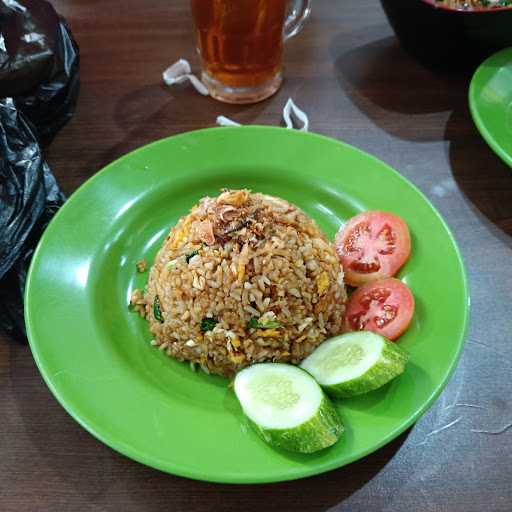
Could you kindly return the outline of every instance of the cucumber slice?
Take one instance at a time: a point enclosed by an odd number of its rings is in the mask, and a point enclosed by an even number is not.
[[[340,398],[344,398],[366,393],[382,386],[401,374],[404,370],[409,355],[397,345],[377,334],[367,331],[358,331],[345,334],[326,341],[316,348],[312,354],[302,361],[300,366],[314,377],[329,395]]]
[[[312,453],[332,445],[338,440],[344,429],[333,405],[313,378],[306,372],[294,366],[277,363],[260,363],[242,370],[237,374],[234,383],[234,390],[245,414],[259,435],[270,445],[301,453]]]

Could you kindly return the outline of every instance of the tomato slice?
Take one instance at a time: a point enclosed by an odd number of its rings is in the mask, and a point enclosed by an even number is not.
[[[360,214],[349,220],[338,232],[335,239],[335,245],[338,256],[345,273],[345,282],[353,286],[358,286],[376,280],[394,276],[407,260],[410,254],[411,246],[409,230],[406,223],[399,217],[391,213],[379,211],[368,211]]]
[[[397,339],[408,327],[413,317],[415,305],[413,295],[407,286],[396,278],[388,278],[364,285],[356,290],[350,297],[346,307],[344,326],[345,331],[365,330],[377,333],[391,340]]]

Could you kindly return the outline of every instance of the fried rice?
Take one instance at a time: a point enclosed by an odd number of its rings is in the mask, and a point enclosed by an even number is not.
[[[253,363],[268,361],[298,363],[326,339],[341,332],[346,296],[342,270],[332,245],[314,221],[298,208],[283,199],[246,190],[225,190],[216,198],[205,197],[171,229],[151,268],[146,293],[135,289],[131,302],[133,307],[147,319],[154,338],[151,342],[173,358],[199,365],[205,372],[228,376]]]

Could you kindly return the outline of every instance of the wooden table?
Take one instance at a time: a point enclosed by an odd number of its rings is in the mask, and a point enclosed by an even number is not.
[[[161,71],[178,57],[189,58],[197,67],[187,0],[101,1],[55,0],[56,8],[68,19],[81,48],[82,88],[77,113],[48,149],[48,160],[67,194],[107,163],[136,147],[161,137],[213,125],[217,115],[224,114],[243,123],[279,124],[282,107],[289,95],[310,114],[311,130],[348,142],[381,158],[417,185],[439,209],[456,235],[466,261],[472,296],[472,322],[462,359],[450,383],[437,403],[410,431],[372,455],[345,468],[302,481],[258,486],[236,486],[202,483],[165,474],[128,460],[97,441],[67,415],[44,385],[27,347],[0,339],[0,508],[1,512],[66,511],[257,511],[262,510],[325,511],[412,511],[509,512],[512,508],[512,429],[496,435],[474,431],[498,432],[512,421],[512,402],[510,397],[512,313],[510,308],[512,285],[512,176],[510,170],[491,152],[474,127],[467,108],[468,75],[444,76],[427,71],[404,53],[394,37],[377,0],[315,0],[313,15],[302,33],[288,44],[286,55],[286,81],[281,91],[269,101],[246,107],[224,105],[198,95],[187,86],[168,89],[161,84]]]

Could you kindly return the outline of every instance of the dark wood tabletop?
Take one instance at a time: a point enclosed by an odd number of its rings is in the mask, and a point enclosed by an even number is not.
[[[161,71],[179,57],[186,57],[197,70],[188,0],[87,0],[55,0],[54,5],[68,20],[81,49],[81,91],[76,115],[47,149],[47,159],[67,195],[110,161],[139,146],[162,137],[213,125],[219,113],[244,123],[279,124],[284,103],[290,95],[310,116],[311,130],[342,140],[379,157],[417,185],[441,212],[458,241],[467,265],[472,305],[471,324],[462,358],[447,388],[429,412],[409,431],[373,454],[346,467],[301,481],[264,485],[224,485],[205,483],[168,475],[129,460],[93,438],[62,409],[43,382],[27,347],[0,335],[0,506],[1,512],[64,511],[259,511],[263,510],[324,511],[401,511],[508,512],[512,509],[512,439],[510,386],[512,371],[512,265],[512,174],[481,139],[469,115],[467,100],[469,73],[441,74],[424,69],[400,48],[377,0],[315,0],[312,15],[301,34],[287,44],[285,82],[278,95],[253,106],[228,106],[198,95],[188,85],[166,88],[161,82]]]

